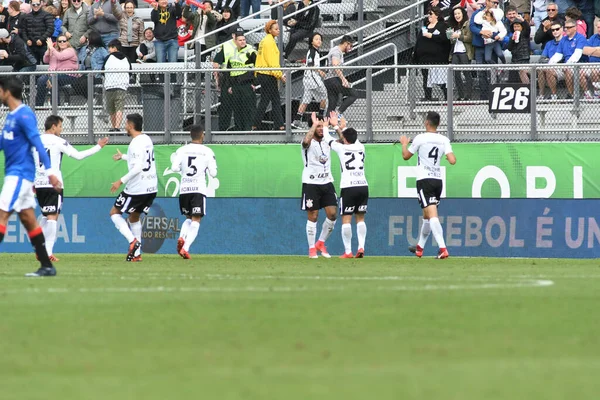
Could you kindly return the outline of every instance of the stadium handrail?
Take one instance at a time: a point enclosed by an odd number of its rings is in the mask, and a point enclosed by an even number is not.
[[[385,21],[401,13],[408,11],[413,8],[416,8],[422,5],[426,4],[430,2],[430,0],[420,0],[413,4],[403,8],[367,24],[360,27],[335,38],[330,41],[330,46],[333,47],[337,41],[342,40],[343,36],[352,35],[361,31],[363,31],[377,24],[380,24]],[[381,33],[379,32],[376,34],[378,35]],[[363,41],[366,41],[366,37]]]
[[[249,16],[233,22],[225,26],[218,29],[202,35],[190,41],[186,42],[185,49],[184,62],[187,62],[189,58],[195,57],[192,55],[188,57],[188,51],[194,51],[187,46],[213,34],[227,29],[233,25],[239,25],[239,23],[246,20],[251,19]],[[318,0],[318,1],[308,6],[294,12],[286,15],[286,19],[304,12],[307,10],[320,5],[328,2],[328,0]],[[222,46],[222,43],[205,50],[200,53],[201,55],[208,54]],[[265,28],[260,26],[246,32],[246,34],[255,33],[260,31]],[[260,14],[268,10],[271,10],[276,7],[280,6],[281,3],[277,3],[267,9],[258,12],[252,15]]]
[[[394,66],[398,65],[398,51],[397,46],[393,43],[389,43],[362,55],[347,62],[345,65],[348,66],[362,59],[372,55],[390,47],[393,49]],[[394,81],[395,93],[398,94],[398,68],[396,67],[394,69]],[[389,68],[383,68],[378,71],[371,76],[374,77],[386,72]],[[352,87],[367,80],[367,77],[359,79],[351,84]]]

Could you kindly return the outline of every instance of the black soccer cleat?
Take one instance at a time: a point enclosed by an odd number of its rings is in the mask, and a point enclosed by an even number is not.
[[[56,276],[57,272],[55,268],[53,267],[40,267],[36,272],[28,273],[24,276],[29,277],[51,277]]]
[[[126,261],[130,262],[134,259],[136,251],[141,247],[141,243],[136,238],[130,243],[128,253],[126,257]]]

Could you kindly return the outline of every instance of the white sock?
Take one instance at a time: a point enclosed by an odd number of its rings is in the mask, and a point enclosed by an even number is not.
[[[315,247],[316,235],[317,228],[317,224],[318,223],[307,220],[306,227],[306,232],[309,248],[311,248]]]
[[[111,219],[120,233],[125,237],[129,244],[130,243],[135,239],[135,237],[131,231],[126,221],[122,216],[121,214],[113,214],[115,215],[111,215]]]
[[[197,236],[199,230],[200,224],[199,222],[189,220],[191,221],[191,222],[187,232],[185,243],[183,247],[184,251],[189,251],[191,244],[193,243]]]
[[[182,225],[181,228],[179,237],[185,239],[187,235],[190,225],[192,221],[191,219],[186,219]]]
[[[140,221],[133,223],[130,222],[130,227],[131,231],[136,239],[141,243],[142,235],[142,225]],[[137,256],[136,257],[140,255],[141,253],[141,245],[133,256]]]
[[[352,248],[351,244],[352,240],[352,229],[351,224],[342,224],[342,237],[345,250],[345,254],[353,253],[352,252]]]
[[[41,226],[43,231],[45,228],[45,226],[48,220],[47,217],[43,216],[40,221],[40,228]],[[46,236],[45,233],[44,235]]]
[[[45,239],[45,244],[48,255],[53,255],[53,247],[56,239],[57,227],[57,221],[53,220],[47,220],[44,225],[43,232]]]
[[[437,243],[438,243],[439,248],[441,249],[446,247],[443,235],[443,230],[438,218],[436,217],[430,219],[431,230]]]
[[[363,249],[364,250],[365,243],[367,231],[366,223],[363,220],[362,222],[358,222],[356,226],[357,226],[358,247],[359,249]]]
[[[431,232],[430,220],[424,219],[423,220],[422,225],[418,242],[418,245],[420,248],[424,248],[427,241]]]
[[[333,220],[333,221],[328,218],[326,218],[322,226],[322,230],[319,239],[319,241],[327,242],[326,241],[330,236],[334,229],[335,224],[335,220]]]

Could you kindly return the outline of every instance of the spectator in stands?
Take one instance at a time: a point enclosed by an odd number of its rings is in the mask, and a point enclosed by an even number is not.
[[[548,16],[546,9],[548,0],[532,0],[532,8],[533,14],[530,23],[531,26],[535,26],[536,29],[539,29],[541,25],[543,20]]]
[[[209,48],[216,46],[216,37],[214,34],[206,36],[205,35],[213,31],[217,23],[217,14],[221,19],[221,16],[213,10],[212,3],[210,0],[206,0],[203,2],[204,10],[200,9],[194,12],[188,4],[183,9],[183,15],[195,28],[194,39],[200,39],[195,43],[200,43],[200,50],[197,46],[195,51],[203,51]],[[201,57],[201,61],[205,61],[209,54],[203,54]]]
[[[156,59],[158,63],[171,62],[177,62],[178,56],[178,48],[176,19],[181,18],[181,5],[179,1],[174,4],[169,5],[167,0],[159,0],[158,3],[153,3],[153,9],[151,13],[151,19],[154,24],[154,28]]]
[[[525,21],[515,20],[511,26],[512,35],[510,35],[508,46],[508,50],[510,51],[512,56],[511,63],[514,64],[528,64],[530,59],[530,45],[528,33],[529,33],[529,24]],[[520,82],[529,84],[528,70],[519,70],[519,74]]]
[[[69,43],[65,35],[62,34],[58,36],[55,46],[53,45],[52,41],[48,36],[46,45],[47,49],[43,57],[44,63],[49,64],[48,71],[78,71],[78,61],[76,52]],[[52,86],[50,75],[40,75],[37,80],[36,107],[44,106],[43,105],[47,95]],[[79,75],[75,73],[70,74],[61,74],[57,75],[58,87],[74,84],[73,83]]]
[[[302,12],[289,21],[288,23],[291,27],[290,32],[290,36],[284,51],[284,58],[289,59],[297,43],[301,40],[309,37],[314,31],[316,29],[319,22],[320,12],[318,7],[313,7]],[[303,0],[298,3],[297,11],[301,11],[313,4],[313,0]]]
[[[600,63],[600,19],[595,21],[595,29],[597,33],[591,36],[588,40],[583,50],[583,54],[589,56],[589,63]],[[600,84],[597,82],[600,82],[600,69],[594,68],[588,68],[586,72],[595,88],[600,89]]]
[[[422,32],[417,38],[412,62],[419,65],[430,64],[447,64],[450,56],[450,41],[446,33],[448,27],[441,17],[441,13],[440,9],[436,7],[432,7],[428,14],[428,22],[426,26],[422,27]],[[430,69],[422,69],[424,96],[424,101],[432,101],[432,88],[433,84],[439,84],[443,92],[445,100],[447,98],[447,94],[444,74],[446,70],[432,69],[430,74]]]
[[[238,24],[234,23],[235,19],[233,12],[230,8],[226,7],[221,11],[222,19],[216,24],[215,29],[217,30],[221,28],[226,27],[225,29],[216,33],[217,44],[221,44],[226,42],[231,39],[232,35],[237,31]]]
[[[0,3],[0,29],[5,29],[7,28],[9,16],[8,9],[3,3]]]
[[[105,61],[108,56],[108,52],[103,43],[100,34],[93,30],[90,31],[86,42],[79,52],[78,60],[80,70],[94,70],[98,71],[103,69]],[[75,93],[80,94],[87,98],[88,91],[87,76],[86,74],[77,79],[73,87]],[[101,74],[96,74],[94,77],[94,84],[99,84],[101,81]]]
[[[515,7],[517,9],[517,13],[522,15],[524,20],[525,20],[528,24],[531,18],[531,0],[511,0],[510,5]]]
[[[219,131],[225,131],[229,130],[233,113],[233,95],[228,92],[228,88],[226,82],[229,78],[229,72],[220,72],[215,74],[215,79],[217,86],[217,88],[220,92],[218,112],[219,120]],[[235,37],[236,34],[244,34],[244,29],[239,26],[232,35],[230,40],[225,42],[221,47],[221,50],[218,52],[213,60],[213,67],[226,69],[225,58],[225,53],[232,54],[234,53],[236,48]]]
[[[21,3],[20,6],[20,12],[26,15],[31,13],[32,11],[32,6],[28,3]]]
[[[215,9],[218,13],[224,14],[228,8],[230,15],[231,21],[235,21],[240,15],[240,0],[218,0]]]
[[[365,92],[354,90],[344,74],[344,70],[340,69],[331,69],[327,71],[324,82],[328,96],[328,103],[327,110],[325,115],[328,115],[337,108],[341,96],[342,102],[338,110],[341,115],[355,102],[357,98],[365,98]],[[353,40],[349,35],[344,35],[337,46],[333,46],[330,50],[327,56],[327,61],[329,66],[344,66],[344,55],[352,50]]]
[[[469,65],[474,58],[474,50],[472,44],[472,34],[469,27],[469,21],[466,10],[460,7],[453,8],[453,14],[450,20],[450,26],[453,31],[451,35],[451,45],[450,60],[452,64],[459,65]],[[455,84],[458,94],[458,100],[470,100],[472,96],[473,78],[470,70],[466,70],[462,71],[466,81],[461,80],[461,71],[454,71],[454,75]]]
[[[47,39],[50,38],[54,30],[54,17],[42,9],[41,0],[33,0],[31,4],[32,12],[26,16],[25,20],[24,39],[38,62],[42,64],[42,60],[47,50]]]
[[[549,59],[549,64],[556,64],[563,61],[567,64],[574,64],[582,61],[583,49],[587,42],[585,36],[577,32],[577,26],[576,21],[568,19],[565,23],[566,36],[563,37],[560,42],[556,53]],[[574,91],[574,83],[573,68],[564,68],[565,80],[570,96],[567,98],[572,98]]]
[[[92,30],[89,27],[88,22],[89,6],[80,0],[71,0],[72,6],[68,9],[66,11],[63,18],[62,32],[69,40],[69,42],[74,49],[79,50],[85,45],[88,37]]]
[[[138,0],[119,0],[120,5],[121,3],[122,8],[123,6],[127,1],[131,1],[133,2],[136,9],[138,8]]]
[[[556,3],[551,2],[547,4],[546,9],[548,16],[542,21],[541,25],[537,30],[534,37],[534,42],[537,44],[541,44],[543,49],[545,47],[546,43],[555,39],[551,30],[551,26],[557,21],[561,26],[564,26],[564,19],[563,15],[558,12],[559,9]]]
[[[58,14],[60,19],[64,22],[64,18],[67,10],[72,6],[71,0],[60,0],[60,1],[58,5]]]
[[[296,6],[293,0],[268,0],[269,7],[274,3],[279,3],[281,6],[271,9],[271,19],[278,20],[279,8],[281,7],[283,9],[283,20],[284,28],[289,28],[292,26],[288,23],[293,20],[294,17],[291,17],[288,15],[296,11]],[[284,40],[285,43],[287,40]]]
[[[139,17],[135,15],[135,6],[132,0],[127,0],[124,5],[124,12],[119,21],[120,27],[120,33],[119,40],[122,46],[121,51],[126,56],[130,63],[136,63],[137,57],[136,50],[144,36],[144,21]]]
[[[465,6],[461,6],[462,2],[467,3],[469,2],[458,0],[430,0],[430,7],[437,7],[440,9],[442,17],[445,18],[452,19],[453,13],[453,9],[458,6],[464,8],[466,12]]]
[[[595,34],[600,33],[597,23],[600,19],[600,0],[594,0],[594,13],[595,17],[594,22],[594,29],[593,33]]]
[[[118,39],[120,30],[119,21],[122,18],[123,12],[121,5],[115,0],[100,0],[93,3],[93,5],[89,8],[88,19],[88,25],[93,29],[99,32],[106,47],[113,39]]]
[[[275,38],[280,35],[280,28],[276,20],[270,20],[265,27],[266,36],[260,41],[256,63],[256,68],[274,68],[274,70],[266,71],[257,71],[256,75],[261,88],[261,94],[260,101],[258,105],[254,124],[252,128],[254,130],[260,126],[269,103],[272,105],[273,129],[285,130],[281,106],[281,100],[279,94],[278,79],[285,83],[285,76],[280,69],[280,53]]]
[[[51,36],[52,40],[55,41],[58,36],[61,32],[62,23],[63,23],[61,18],[60,18],[58,9],[52,5],[47,5],[49,6],[44,7],[44,10],[54,17],[54,30]]]
[[[13,72],[24,72],[35,71],[37,61],[24,42],[17,33],[10,33],[5,29],[0,29],[0,42],[3,48],[0,52],[0,65],[11,65],[13,68]]]
[[[109,43],[108,48],[109,55],[106,59],[104,66],[105,73],[104,86],[106,94],[106,109],[110,117],[112,128],[108,130],[111,132],[119,132],[121,125],[125,99],[129,85],[129,73],[125,72],[108,72],[111,71],[122,71],[132,69],[128,59],[121,51],[121,44],[118,39],[114,39]],[[156,110],[158,113],[160,110]]]
[[[551,91],[551,99],[554,100],[558,99],[557,92],[557,80],[564,80],[564,73],[562,69],[554,68],[541,68],[537,70],[539,94],[537,100],[541,100],[545,99],[545,87],[547,83]],[[564,31],[563,26],[560,21],[556,20],[551,23],[550,31],[554,38],[552,41],[547,42],[539,62],[542,63],[548,63],[553,56],[558,51],[560,43],[563,37]]]
[[[184,46],[193,36],[194,32],[194,27],[186,18],[182,16],[181,18],[177,20],[178,40],[178,44],[180,48]]]
[[[140,63],[151,62],[156,62],[156,56],[154,42],[154,34],[152,28],[146,28],[144,32],[144,40],[140,44],[136,50],[137,58],[136,62]]]
[[[502,11],[498,8],[499,0],[479,0],[478,5],[480,8],[473,13],[470,20],[470,29],[473,35],[472,40],[472,44],[474,48],[475,59],[477,64],[485,64],[485,54],[484,39],[496,38],[491,30],[482,29],[482,25],[474,22],[475,18],[481,13],[491,10],[494,14],[494,18],[500,22],[504,16]],[[488,96],[490,77],[489,71],[478,71],[478,75],[480,94],[480,100],[487,100]],[[495,55],[493,55],[492,60],[494,60]]]
[[[21,39],[25,42],[24,34],[25,28],[25,22],[26,14],[20,11],[21,3],[16,0],[12,0],[8,6],[8,11],[9,17],[6,30],[7,29],[11,34],[14,33],[18,34]]]
[[[583,14],[577,7],[573,6],[566,9],[565,15],[565,19],[570,19],[576,21],[577,27],[577,32],[581,34],[587,38],[587,25],[583,18]]]
[[[492,53],[505,64],[506,62],[502,49],[502,43],[507,33],[503,23],[495,18],[493,10],[487,10],[482,13],[478,13],[475,18],[474,23],[482,25],[482,30],[488,30],[492,32],[492,37],[488,38],[483,37],[484,45],[484,52],[485,62],[489,64],[493,63],[492,58]]]
[[[304,93],[302,98],[302,102],[294,119],[294,128],[300,128],[299,122],[302,122],[304,113],[308,105],[313,99],[319,102],[320,109],[319,118],[324,118],[327,100],[327,91],[323,79],[327,74],[321,70],[305,70],[303,80]],[[321,60],[320,48],[322,44],[322,35],[314,32],[308,40],[309,48],[305,58],[305,67],[319,67],[322,65]]]
[[[251,71],[236,71],[236,69],[251,68],[255,65],[257,55],[255,49],[246,43],[245,35],[243,34],[235,34],[235,39],[236,47],[233,54],[227,53],[225,61],[227,69],[235,69],[229,73],[229,81],[223,83],[228,87],[227,92],[232,95],[234,100],[233,105],[235,128],[236,131],[247,131],[251,130],[256,107],[256,96],[254,90],[254,73]]]
[[[259,12],[261,8],[261,0],[240,0],[241,15],[242,17],[246,17],[250,15],[250,7],[252,7],[252,14]],[[259,19],[261,15],[257,15],[254,19]]]
[[[504,9],[505,15],[503,21],[507,34],[504,41],[506,45],[507,45],[511,35],[512,35],[513,31],[511,30],[513,22],[518,21],[524,21],[524,18],[518,13],[517,8],[513,5],[509,5]]]

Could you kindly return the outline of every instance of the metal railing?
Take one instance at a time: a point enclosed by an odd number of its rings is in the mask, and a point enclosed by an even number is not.
[[[596,122],[600,106],[600,64],[582,64],[423,65],[365,66],[347,65],[335,67],[281,68],[289,79],[294,71],[343,69],[346,76],[352,76],[350,72],[363,74],[351,86],[363,85],[367,89],[345,94],[356,95],[357,99],[347,98],[343,101],[332,94],[331,85],[327,85],[329,100],[337,102],[330,107],[343,113],[365,142],[393,142],[401,134],[412,135],[421,131],[425,114],[429,111],[438,111],[442,119],[439,129],[455,141],[600,140],[600,125]],[[236,87],[232,86],[233,97],[223,102],[214,86],[212,70],[174,69],[174,64],[158,64],[154,70],[147,63],[127,72],[133,77],[126,93],[123,115],[137,111],[144,116],[144,130],[153,136],[156,143],[175,143],[187,140],[189,125],[199,122],[205,124],[207,142],[248,143],[278,143],[295,141],[305,134],[311,111],[319,111],[319,103],[312,98],[301,122],[293,120],[304,94],[303,88],[296,85],[281,86],[281,109],[285,130],[280,131],[274,125],[276,117],[272,105],[263,116],[256,114],[256,104],[263,93],[252,92],[253,101],[245,97],[236,98]],[[122,121],[115,126],[106,108],[108,99],[102,80],[94,79],[96,74],[108,75],[120,71],[66,71],[56,72],[39,71],[19,74],[26,84],[24,101],[36,110],[40,130],[47,115],[56,114],[64,118],[65,133],[73,143],[93,143],[99,135],[111,134],[113,142],[127,141],[123,133],[109,132],[114,128],[123,128]],[[526,88],[529,113],[514,109],[509,113],[490,110],[491,102],[507,104],[514,100],[506,97],[493,98],[505,87]],[[244,113],[251,116],[257,130],[234,128],[241,125],[238,120]],[[66,84],[58,85],[58,74],[81,74]],[[38,77],[49,74],[51,89]],[[0,107],[0,123],[6,117],[6,108]],[[559,78],[556,87],[549,76]],[[542,81],[551,83],[540,91]],[[521,84],[523,78],[528,84]]]

